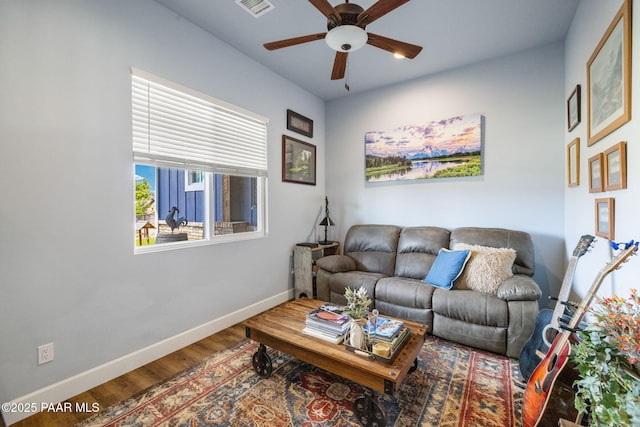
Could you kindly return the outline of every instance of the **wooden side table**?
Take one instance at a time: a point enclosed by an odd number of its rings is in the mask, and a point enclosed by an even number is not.
[[[295,245],[293,254],[294,274],[295,298],[305,297],[314,298],[317,296],[314,285],[315,272],[318,270],[315,264],[317,259],[325,256],[339,254],[340,252],[340,242],[334,242],[326,245],[319,245],[315,247],[301,246]]]

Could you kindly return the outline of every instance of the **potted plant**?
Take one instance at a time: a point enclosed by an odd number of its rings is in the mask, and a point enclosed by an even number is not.
[[[347,287],[344,295],[347,301],[347,305],[345,309],[345,313],[351,316],[355,321],[366,317],[370,305],[372,301],[368,296],[365,287],[360,287],[357,291]]]
[[[580,413],[590,412],[591,426],[622,426],[640,425],[640,296],[635,289],[631,289],[631,296],[627,299],[615,296],[597,299],[593,307],[589,310],[595,321],[577,334],[582,341],[572,347],[570,358],[575,364],[580,378],[573,384],[578,389],[575,398],[575,407]]]
[[[367,315],[369,307],[373,301],[368,296],[365,287],[360,287],[357,291],[347,287],[344,294],[347,302],[344,312],[352,317],[353,320],[349,332],[349,341],[351,346],[360,349],[367,349],[367,345],[363,322]]]

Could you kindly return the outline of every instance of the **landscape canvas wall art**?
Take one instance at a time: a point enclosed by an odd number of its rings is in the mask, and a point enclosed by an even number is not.
[[[365,133],[365,173],[367,182],[378,182],[402,180],[417,180],[450,177],[459,177],[478,176],[482,174],[482,115],[458,116],[421,125],[406,125],[390,130],[372,131]]]

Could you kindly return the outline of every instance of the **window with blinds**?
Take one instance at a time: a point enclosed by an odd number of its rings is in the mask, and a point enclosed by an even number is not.
[[[135,172],[136,204],[136,253],[207,243],[262,237],[266,230],[267,119],[258,115],[140,70],[132,69],[132,99],[133,157]]]

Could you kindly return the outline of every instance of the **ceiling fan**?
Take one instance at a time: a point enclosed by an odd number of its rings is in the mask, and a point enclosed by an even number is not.
[[[325,39],[328,45],[336,51],[331,80],[344,79],[348,53],[356,50],[367,44],[390,52],[403,57],[414,59],[420,52],[423,47],[365,32],[366,26],[376,20],[409,1],[410,0],[379,0],[366,10],[358,5],[345,0],[345,2],[334,7],[326,0],[309,0],[328,20],[327,26],[328,32],[325,32],[265,43],[264,47],[269,50],[274,50],[318,40]]]

